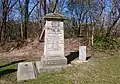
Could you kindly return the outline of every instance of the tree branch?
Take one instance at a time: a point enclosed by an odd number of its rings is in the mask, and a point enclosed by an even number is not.
[[[4,2],[5,1],[1,0],[2,4],[4,4]]]
[[[58,0],[56,0],[55,5],[53,9],[53,14],[55,11],[57,6]]]
[[[10,9],[12,9],[18,1],[19,0],[16,0],[11,7],[9,7],[8,11],[9,13]]]
[[[28,18],[32,12],[37,5],[38,5],[39,1],[34,5],[34,6],[28,15]]]

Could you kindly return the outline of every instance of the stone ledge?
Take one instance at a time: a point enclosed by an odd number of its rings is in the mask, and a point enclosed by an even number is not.
[[[75,60],[70,63],[72,64],[79,65],[80,64],[89,62],[87,60],[85,61],[79,60]]]
[[[46,67],[49,66],[60,66],[67,65],[67,58],[63,57],[56,57],[58,56],[54,57],[44,58],[41,59],[42,65]]]
[[[54,13],[48,13],[50,14],[45,14],[47,15],[43,18],[46,19],[48,19],[57,20],[55,19],[60,20],[65,20],[65,18],[62,14]]]
[[[36,61],[36,67],[39,73],[49,71],[62,69],[63,68],[73,66],[71,65],[67,65],[55,66],[45,66],[47,67],[43,66],[43,65],[41,61]]]

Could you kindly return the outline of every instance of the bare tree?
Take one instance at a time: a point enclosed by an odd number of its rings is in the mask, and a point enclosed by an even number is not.
[[[120,17],[120,5],[119,5],[120,4],[120,0],[112,0],[113,4],[112,4],[113,5],[111,9],[111,12],[110,13],[113,12],[113,16],[114,17],[113,20],[110,26],[108,27],[106,35],[107,37],[110,37],[111,36],[111,32],[112,30],[117,23]],[[118,11],[118,15],[117,13],[116,10]],[[115,15],[116,13],[117,15]],[[115,16],[115,17],[114,16]]]
[[[17,0],[13,2],[12,0],[8,1],[10,0],[1,0],[2,4],[2,23],[0,31],[0,43],[2,41],[6,41],[7,39],[7,31],[6,33],[7,29],[7,18],[9,13],[18,1],[19,0]]]
[[[22,33],[22,29],[23,31],[23,38],[26,39],[28,38],[28,28],[29,22],[29,18],[31,14],[37,5],[38,5],[39,1],[36,2],[33,7],[30,11],[29,13],[29,8],[30,0],[25,0],[24,7],[24,11],[22,11],[23,10],[21,5],[22,5],[20,1],[19,2],[21,10],[21,16],[21,20],[23,18],[22,13],[24,16],[24,28],[25,29],[21,28],[21,35]]]

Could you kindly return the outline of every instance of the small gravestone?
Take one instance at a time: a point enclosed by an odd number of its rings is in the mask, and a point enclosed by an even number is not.
[[[86,62],[88,62],[86,59],[86,52],[87,54],[86,50],[86,46],[80,46],[79,49],[79,58],[74,60],[74,61],[71,62],[71,64],[76,64],[74,65]]]
[[[36,67],[37,65],[38,72],[50,70],[62,67],[67,65],[67,58],[65,58],[64,51],[64,26],[63,28],[64,24],[63,22],[64,18],[63,15],[55,13],[49,13],[51,14],[47,14],[44,19],[46,20],[45,29],[45,36],[44,51],[44,56],[42,57],[40,63],[38,60],[36,63]]]
[[[35,75],[34,66],[32,62],[22,62],[24,63],[19,63],[18,66],[17,75],[17,79],[18,83],[20,81],[26,80],[35,79]]]
[[[86,50],[86,46],[80,46],[79,49],[79,61],[83,62],[87,62],[86,59],[86,52],[87,54]]]

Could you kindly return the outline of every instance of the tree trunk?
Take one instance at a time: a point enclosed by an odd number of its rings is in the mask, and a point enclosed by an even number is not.
[[[21,40],[23,37],[23,22],[21,22],[20,34]]]
[[[120,17],[120,13],[116,19],[115,19],[113,23],[108,29],[106,35],[108,37],[110,37],[111,32],[113,27],[115,26],[118,21]]]
[[[44,14],[45,16],[47,12],[46,11],[46,0],[44,0]]]
[[[94,41],[94,27],[92,27],[92,35],[91,40],[92,42],[91,43],[93,47]]]
[[[27,39],[28,37],[28,27],[29,17],[28,13],[29,5],[29,0],[25,0],[25,21],[24,25],[25,23],[24,30],[24,39]]]
[[[8,0],[4,0],[3,3],[3,14],[2,12],[3,15],[1,28],[0,33],[0,43],[2,41],[6,41],[7,38],[6,33],[7,25],[7,21],[8,9]]]

